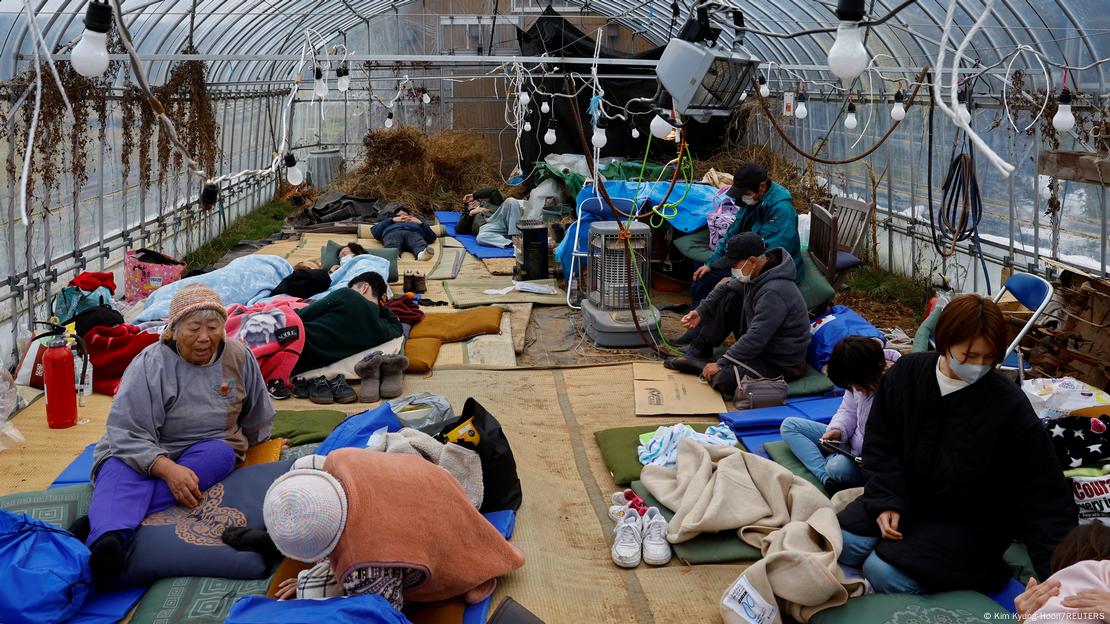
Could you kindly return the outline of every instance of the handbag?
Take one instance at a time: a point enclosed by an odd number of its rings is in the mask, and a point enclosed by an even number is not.
[[[125,300],[129,303],[144,299],[156,289],[182,279],[186,266],[184,262],[156,251],[145,248],[126,252],[124,260],[125,274]]]
[[[738,361],[725,354],[724,358],[734,364],[733,372],[736,377],[737,387],[734,397],[734,406],[738,409],[749,409],[784,405],[788,389],[787,384],[782,376],[772,378],[764,377],[745,363]],[[739,370],[740,366],[750,372],[752,376],[745,374],[742,378]]]

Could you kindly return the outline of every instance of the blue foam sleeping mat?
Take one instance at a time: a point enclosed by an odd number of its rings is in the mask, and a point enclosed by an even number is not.
[[[515,528],[516,512],[511,509],[482,514],[507,540],[511,538]],[[484,600],[478,603],[467,606],[463,615],[462,624],[484,624],[487,619],[493,599],[493,593]]]
[[[58,476],[50,485],[48,489],[52,489],[66,486],[84,484],[90,482],[90,475],[93,465],[93,453],[96,443],[87,446],[78,457],[73,460]]]
[[[510,258],[515,256],[513,247],[503,248],[497,248],[479,244],[473,235],[456,234],[456,225],[461,217],[461,213],[448,211],[435,211],[435,215],[440,224],[444,226],[446,234],[458,240],[469,253],[481,259],[498,258]]]
[[[841,397],[823,398],[806,397],[798,399],[788,399],[786,405],[728,412],[719,415],[720,420],[728,425],[740,437],[767,434],[777,434],[782,423],[788,417],[798,417],[824,423],[829,423],[842,401]]]

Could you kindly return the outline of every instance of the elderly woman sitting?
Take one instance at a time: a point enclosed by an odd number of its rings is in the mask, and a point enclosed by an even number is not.
[[[90,567],[97,586],[109,585],[124,572],[128,542],[146,516],[178,504],[192,509],[200,503],[203,491],[226,477],[250,447],[268,439],[274,414],[263,377],[252,353],[242,343],[225,340],[226,312],[217,293],[204,285],[184,288],[172,298],[167,327],[160,341],[144,349],[127,367],[107,419],[107,430],[95,448],[93,471],[94,489],[88,517],[77,522],[74,533],[88,532],[86,542],[91,548]]]

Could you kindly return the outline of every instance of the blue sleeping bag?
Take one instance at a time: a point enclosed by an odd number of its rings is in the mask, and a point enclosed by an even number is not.
[[[364,594],[354,596],[323,599],[279,601],[257,596],[240,597],[233,606],[225,622],[229,624],[314,624],[325,622],[336,624],[409,624],[409,620],[379,594]]]
[[[811,323],[811,339],[807,354],[807,362],[821,372],[829,360],[836,345],[847,336],[859,336],[875,338],[885,346],[886,340],[884,334],[852,309],[841,305],[836,305]]]
[[[91,591],[91,575],[88,565],[89,551],[85,545],[71,534],[58,527],[25,515],[0,510],[0,565],[4,571],[5,579],[0,585],[0,619],[7,624],[50,624],[67,621],[81,608]]]

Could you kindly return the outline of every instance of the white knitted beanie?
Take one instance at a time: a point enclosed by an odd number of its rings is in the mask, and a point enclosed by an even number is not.
[[[263,509],[264,521],[270,536],[277,548],[287,557],[304,562],[315,562],[328,556],[337,544],[344,530],[348,508],[345,492],[337,479],[326,471],[310,469],[295,469],[277,478],[266,493]]]

